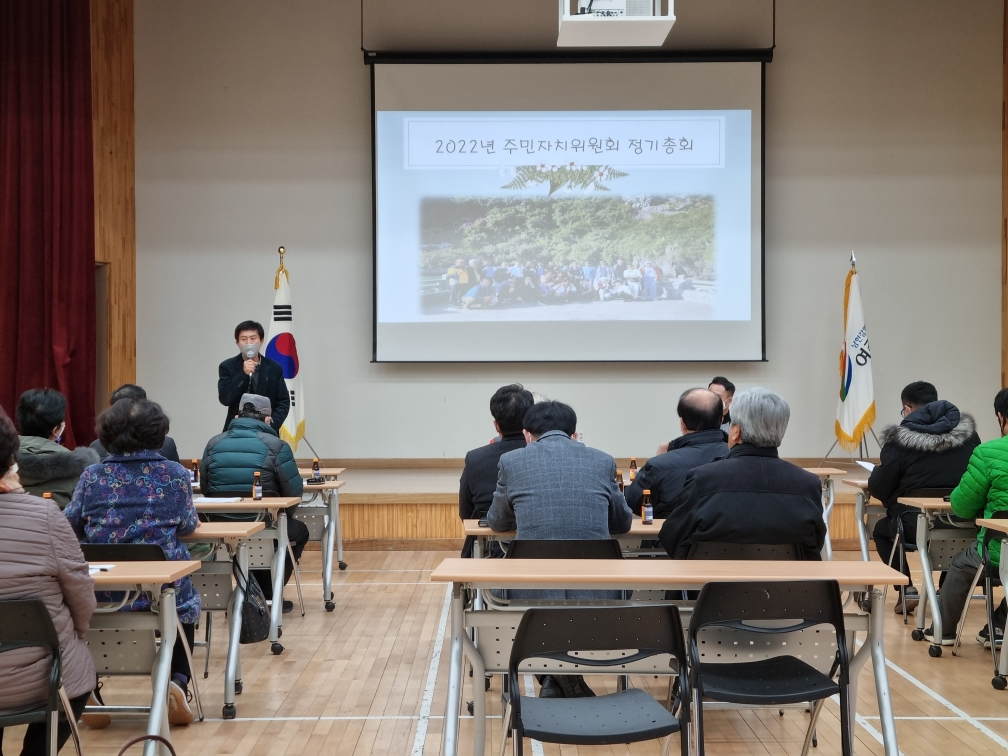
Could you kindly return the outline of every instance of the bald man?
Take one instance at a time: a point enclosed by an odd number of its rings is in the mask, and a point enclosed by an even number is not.
[[[696,388],[688,390],[681,395],[677,408],[682,435],[670,443],[666,452],[651,458],[625,492],[626,502],[635,513],[640,513],[644,489],[650,489],[655,518],[665,518],[671,510],[671,504],[683,488],[687,474],[696,467],[724,457],[728,453],[727,436],[721,429],[723,407],[721,398],[710,389]]]

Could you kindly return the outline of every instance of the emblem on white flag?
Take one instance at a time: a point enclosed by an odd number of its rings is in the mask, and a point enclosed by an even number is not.
[[[871,364],[871,355],[854,257],[852,252],[851,269],[846,277],[844,300],[844,343],[840,355],[840,388],[835,433],[839,444],[850,451],[856,449],[876,419]]]
[[[295,337],[293,331],[293,311],[291,303],[289,285],[289,274],[284,265],[285,248],[279,247],[281,261],[276,273],[275,284],[276,293],[266,346],[265,355],[281,365],[290,397],[290,408],[288,416],[279,431],[280,438],[288,442],[295,451],[305,432],[305,417],[300,369]]]

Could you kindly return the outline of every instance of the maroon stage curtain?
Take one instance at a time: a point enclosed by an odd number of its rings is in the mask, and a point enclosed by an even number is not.
[[[0,359],[0,404],[12,418],[19,394],[28,388],[49,387],[59,389],[67,398],[68,410],[65,445],[70,448],[94,439],[96,350],[94,201],[89,0],[0,0],[0,339],[3,355]]]

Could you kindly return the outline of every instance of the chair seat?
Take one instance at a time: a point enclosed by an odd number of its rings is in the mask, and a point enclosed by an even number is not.
[[[802,660],[789,656],[781,656],[753,662],[743,663],[699,664],[700,678],[704,697],[730,703],[760,705],[779,705],[814,701],[840,693],[838,684]]]
[[[521,721],[525,736],[539,741],[585,745],[600,745],[626,743],[655,739],[679,731],[680,725],[676,718],[652,697],[642,690],[633,689],[603,696],[568,699],[521,698]]]

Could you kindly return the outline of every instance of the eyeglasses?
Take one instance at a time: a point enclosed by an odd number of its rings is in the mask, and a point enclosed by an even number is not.
[[[907,405],[903,405],[900,416],[905,419],[908,415],[912,413],[912,409]]]

